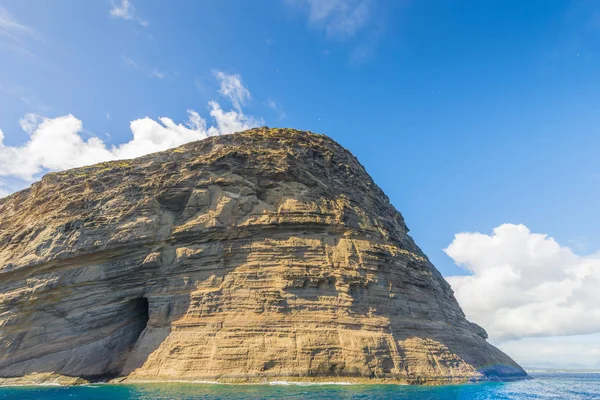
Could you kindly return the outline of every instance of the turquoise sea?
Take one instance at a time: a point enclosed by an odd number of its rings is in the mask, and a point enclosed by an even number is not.
[[[150,384],[128,385],[96,385],[73,387],[22,387],[0,388],[0,399],[42,399],[46,400],[63,399],[107,400],[128,399],[142,400],[201,399],[209,400],[252,399],[354,399],[369,400],[392,399],[431,400],[466,400],[539,399],[571,400],[576,399],[600,399],[600,373],[587,374],[577,373],[560,373],[545,374],[530,374],[534,379],[516,382],[475,384],[435,387],[423,387],[388,385],[291,385],[283,383],[275,385],[229,385],[207,384]]]

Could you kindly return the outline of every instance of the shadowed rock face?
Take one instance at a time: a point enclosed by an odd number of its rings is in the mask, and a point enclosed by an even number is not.
[[[129,161],[117,161],[50,174],[28,189],[0,200],[0,378],[45,373],[82,377],[127,376],[131,379],[256,379],[283,377],[339,377],[384,378],[419,383],[525,377],[525,372],[507,356],[486,342],[486,331],[466,320],[448,284],[412,240],[402,218],[354,156],[327,137],[294,130],[259,128],[228,136],[215,137]]]

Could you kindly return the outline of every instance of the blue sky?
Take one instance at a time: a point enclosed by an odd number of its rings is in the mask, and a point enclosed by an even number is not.
[[[527,255],[540,243],[558,245],[550,258],[543,251],[538,261],[517,265],[522,256],[517,254],[507,270],[524,272],[540,260],[555,260],[541,266],[540,279],[521,283],[521,290],[535,292],[546,283],[543,271],[572,269],[589,273],[588,282],[598,278],[600,179],[600,67],[600,4],[593,1],[466,1],[284,0],[154,1],[0,0],[0,129],[4,137],[0,153],[0,189],[6,194],[26,186],[44,172],[97,161],[93,146],[72,164],[31,152],[46,146],[24,148],[41,129],[70,129],[85,141],[98,137],[106,150],[132,140],[132,132],[168,134],[196,114],[221,133],[252,125],[285,126],[327,134],[352,151],[403,214],[414,238],[445,276],[471,275],[484,283],[489,264],[463,249],[472,247],[476,231],[499,240],[504,234],[520,240]],[[559,337],[600,335],[600,328],[546,329],[542,320],[539,331],[522,333],[518,338]],[[493,305],[482,311],[487,315],[511,310],[522,319],[540,314],[536,311]],[[468,317],[477,316],[477,306],[460,299],[466,296],[451,279]],[[202,128],[162,142],[160,146],[176,145]],[[228,115],[211,118],[212,100]],[[592,356],[584,361],[600,360],[600,337]],[[122,148],[104,158],[138,153]],[[581,282],[564,296],[585,292]],[[499,247],[488,254],[506,254],[514,249]],[[549,299],[540,299],[536,306],[549,308]],[[493,229],[505,224],[514,224],[494,235]],[[566,274],[558,283],[574,283]],[[455,237],[460,232],[472,232],[472,236]],[[517,228],[523,223],[531,234]],[[590,303],[579,301],[587,312]],[[443,251],[452,243],[450,256]],[[173,125],[159,121],[166,116]],[[540,239],[534,233],[550,235]]]

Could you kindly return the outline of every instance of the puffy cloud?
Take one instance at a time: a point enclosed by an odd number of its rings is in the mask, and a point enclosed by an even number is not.
[[[525,225],[503,224],[493,230],[493,235],[477,233],[461,233],[456,235],[453,241],[444,251],[459,265],[467,269],[472,275],[447,277],[468,318],[484,327],[495,342],[528,337],[557,336],[600,333],[600,290],[600,253],[587,256],[578,256],[569,248],[561,245],[548,235],[532,233]]]
[[[107,146],[100,138],[92,137],[86,140],[81,135],[83,126],[81,121],[72,115],[63,116],[52,119],[33,114],[29,114],[21,120],[21,126],[30,136],[28,142],[21,146],[3,146],[3,136],[0,131],[0,176],[9,176],[32,182],[44,170],[60,170],[87,165],[109,160],[132,158],[178,146],[191,141],[198,140],[211,136],[227,134],[257,126],[259,121],[235,111],[224,112],[216,102],[210,102],[210,113],[216,124],[208,128],[205,120],[196,111],[188,110],[189,119],[184,123],[176,124],[171,118],[162,117],[157,121],[147,117],[132,121],[130,125],[133,137],[130,141],[116,146]]]
[[[29,114],[20,121],[22,128],[30,135],[27,143],[20,147],[5,146],[0,140],[0,176],[11,176],[26,180],[32,180],[35,175],[41,172],[44,168],[52,170],[69,168],[79,166],[85,163],[90,164],[110,158],[110,153],[99,138],[91,138],[86,141],[78,134],[82,129],[82,122],[71,115],[51,119],[47,119],[37,115]]]
[[[244,115],[242,112],[230,111],[224,112],[217,102],[211,101],[209,104],[211,108],[210,114],[216,122],[216,127],[212,127],[208,129],[208,133],[212,136],[218,134],[229,134],[264,124],[263,120]]]
[[[307,11],[310,24],[324,30],[328,36],[332,37],[347,38],[352,36],[358,31],[366,25],[370,14],[370,0],[288,0],[287,2],[291,4],[304,9]]]
[[[135,15],[135,8],[130,0],[121,0],[121,3],[119,4],[113,2],[109,13],[112,17],[135,21],[144,27],[148,27],[148,21],[144,20],[140,18]]]
[[[246,104],[246,101],[251,99],[250,92],[243,86],[240,75],[236,74],[230,75],[220,71],[215,71],[214,73],[216,77],[220,82],[220,86],[219,93],[229,99],[237,110],[240,111],[242,106]]]
[[[261,125],[263,121],[244,114],[239,103],[240,109],[225,111],[216,101],[209,101],[209,111],[213,124],[208,126],[207,121],[195,111],[188,109],[188,119],[183,123],[176,123],[170,118],[162,117],[157,120],[147,117],[135,120],[130,123],[132,138],[127,142],[110,146],[98,137],[83,138],[83,122],[72,115],[49,118],[33,113],[25,115],[20,121],[21,128],[28,134],[29,138],[27,142],[19,146],[4,146],[4,134],[0,130],[0,177],[29,182],[38,178],[41,173],[51,170],[61,170],[111,160],[132,158],[178,146],[182,144],[212,136],[228,134]],[[9,193],[11,189],[0,180],[0,197]],[[239,76],[235,76],[239,86],[239,92],[250,95],[246,88],[242,86]],[[234,90],[231,95],[232,102],[238,98]]]

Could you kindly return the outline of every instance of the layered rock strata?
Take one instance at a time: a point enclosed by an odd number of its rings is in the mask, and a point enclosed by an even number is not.
[[[466,320],[448,284],[410,237],[403,219],[353,155],[326,136],[288,129],[259,128],[227,136],[213,137],[133,160],[109,162],[47,175],[27,189],[0,200],[0,378],[53,374],[90,379],[125,376],[130,380],[194,380],[257,381],[273,379],[375,379],[414,383],[436,383],[525,377],[525,372],[507,356],[486,342],[485,330]]]

